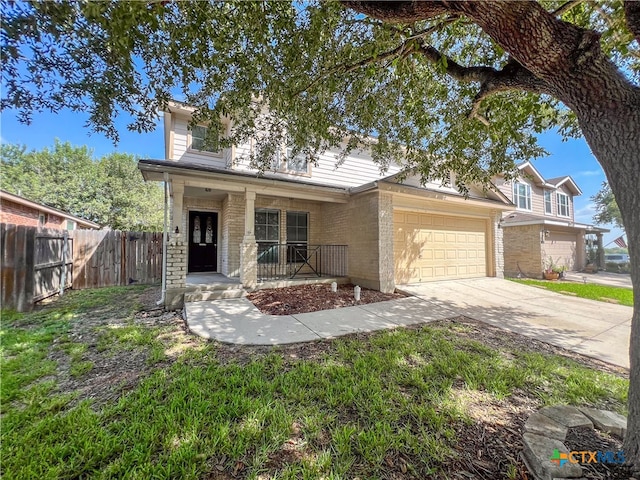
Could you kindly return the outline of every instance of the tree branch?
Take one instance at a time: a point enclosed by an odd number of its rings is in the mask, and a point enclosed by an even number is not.
[[[435,17],[442,14],[449,13],[453,10],[445,1],[397,1],[393,2],[379,1],[364,1],[342,0],[342,4],[346,7],[375,18],[382,19],[386,22],[399,23],[410,23]]]
[[[469,118],[475,118],[488,126],[488,120],[479,114],[479,110],[482,100],[496,92],[511,90],[523,90],[535,93],[548,93],[547,84],[536,77],[514,59],[510,59],[500,71],[492,67],[480,66],[464,67],[429,44],[423,43],[418,51],[433,63],[446,65],[445,72],[454,79],[463,82],[480,82],[480,89],[473,101],[472,109],[469,114]]]
[[[555,16],[560,16],[577,5],[583,2],[583,0],[570,0],[565,3],[551,13]]]
[[[380,54],[375,57],[371,56],[352,64],[340,64],[331,69],[324,72],[303,88],[294,93],[295,96],[317,85],[317,84],[331,75],[338,73],[349,73],[369,64],[379,63],[391,58],[401,57],[407,54],[413,47],[411,43],[405,41],[392,50]]]
[[[634,36],[637,42],[640,44],[640,2],[636,1],[628,0],[624,0],[624,9],[627,26]]]

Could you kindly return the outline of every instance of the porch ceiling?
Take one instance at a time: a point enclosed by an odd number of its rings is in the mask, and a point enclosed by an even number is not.
[[[190,186],[186,186],[184,190],[184,197],[200,198],[204,198],[222,201],[226,196],[227,192],[220,190],[214,190],[210,188],[196,187]]]

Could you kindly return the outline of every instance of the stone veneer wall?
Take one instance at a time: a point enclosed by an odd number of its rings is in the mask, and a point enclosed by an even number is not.
[[[536,278],[541,277],[543,269],[543,264],[540,239],[540,225],[530,225],[528,226],[521,226],[503,227],[504,257],[504,275],[510,277],[517,277],[521,270],[524,275]]]
[[[179,308],[182,304],[186,284],[187,258],[187,245],[183,238],[182,234],[170,234],[167,244],[166,275],[166,283],[165,306],[168,308]]]
[[[320,244],[345,245],[349,245],[349,232],[350,214],[348,204],[338,203],[327,203],[322,205],[321,214]]]
[[[393,240],[394,229],[393,220],[393,198],[391,194],[379,193],[378,218],[379,238],[378,243],[379,265],[379,273],[380,291],[387,293],[392,293],[395,289],[395,270]]]
[[[348,274],[353,283],[357,283],[361,286],[387,292],[393,291],[395,286],[393,282],[393,228],[391,195],[373,192],[353,197],[348,204],[349,218],[348,228],[349,260]]]
[[[243,194],[228,194],[222,203],[222,220],[221,273],[229,277],[240,277],[240,252],[244,234],[245,199]]]

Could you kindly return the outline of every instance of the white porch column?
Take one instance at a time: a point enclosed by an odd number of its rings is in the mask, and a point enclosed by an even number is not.
[[[167,243],[166,256],[166,283],[165,306],[170,309],[179,308],[183,305],[183,297],[186,284],[187,264],[187,244],[185,240],[187,237],[187,228],[183,221],[183,207],[184,185],[183,183],[171,181],[171,197],[170,222],[168,226],[169,240]],[[176,226],[179,227],[179,234],[174,233]]]
[[[245,193],[245,225],[243,241],[240,246],[240,279],[243,286],[249,289],[254,289],[257,285],[257,246],[254,229],[255,225],[255,204],[256,192],[247,190]]]
[[[186,236],[188,227],[186,224],[186,219],[183,218],[184,183],[172,181],[171,186],[172,207],[171,214],[171,221],[169,231],[174,236],[176,228],[177,226],[182,239],[189,238]]]
[[[585,267],[587,263],[585,238],[586,230],[581,230],[577,236],[576,249],[576,263],[573,268],[573,270],[578,271],[582,271]]]
[[[598,264],[598,268],[604,270],[605,268],[605,253],[603,243],[603,233],[598,233],[596,234],[597,238],[597,248]]]

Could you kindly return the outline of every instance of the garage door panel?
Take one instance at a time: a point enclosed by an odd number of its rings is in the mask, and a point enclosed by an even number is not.
[[[545,259],[546,261],[550,257],[552,257],[554,263],[571,270],[575,268],[577,255],[577,235],[570,233],[551,231],[545,241],[543,247]]]
[[[433,277],[434,275],[434,268],[432,267],[422,267],[421,270],[421,276],[427,278]]]
[[[446,276],[445,274],[446,272],[444,267],[436,267],[432,270],[434,270],[434,276],[437,278],[441,278]]]
[[[478,219],[425,214],[394,214],[394,229],[396,233],[402,231],[404,236],[394,234],[394,252],[396,275],[396,283],[400,283],[486,276],[486,221]]]

